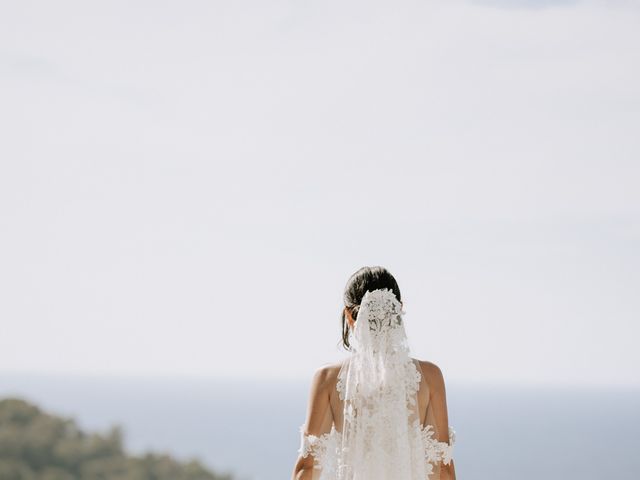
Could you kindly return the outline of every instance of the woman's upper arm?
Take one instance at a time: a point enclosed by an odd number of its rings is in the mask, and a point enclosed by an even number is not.
[[[431,411],[429,416],[433,419],[436,440],[450,445],[443,465],[439,465],[440,480],[455,480],[456,477],[454,463],[451,456],[452,452],[451,448],[453,443],[453,438],[450,438],[449,431],[449,424],[445,382],[442,372],[438,366],[430,362],[422,362],[422,369],[426,376],[429,383],[430,391],[429,408]]]
[[[449,442],[449,425],[447,404],[445,383],[441,369],[436,365],[430,362],[421,362],[423,371],[427,377],[430,392],[429,407],[432,411],[435,425],[436,439],[442,442]]]
[[[312,380],[305,423],[303,427],[305,433],[317,436],[327,432],[326,419],[330,403],[329,391],[330,375],[330,367],[321,367],[315,373]]]
[[[330,371],[329,367],[322,367],[316,371],[312,379],[305,422],[301,427],[301,439],[300,454],[294,467],[293,478],[303,480],[311,477],[311,473],[314,466],[314,458],[312,449],[309,449],[308,437],[313,436],[317,437],[329,431],[332,425],[330,411],[330,399],[329,395],[330,375]]]

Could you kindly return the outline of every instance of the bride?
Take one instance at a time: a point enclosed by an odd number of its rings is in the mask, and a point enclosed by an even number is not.
[[[404,324],[400,290],[394,277],[383,267],[363,267],[349,278],[344,293],[345,307],[342,314],[342,342],[351,355],[344,362],[319,368],[313,378],[305,423],[301,427],[301,444],[292,477],[295,480],[456,480],[452,457],[455,434],[449,426],[444,381],[441,371],[435,364],[410,357]]]

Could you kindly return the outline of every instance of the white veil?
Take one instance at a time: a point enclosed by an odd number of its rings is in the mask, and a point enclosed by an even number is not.
[[[414,362],[409,355],[409,348],[402,318],[402,306],[390,289],[377,289],[365,293],[361,302],[355,326],[350,333],[350,342],[354,353],[340,371],[337,388],[340,398],[344,401],[342,439],[337,463],[339,479],[349,480],[404,479],[426,479],[431,470],[429,463],[425,461],[425,451],[420,424],[417,397],[421,376]]]

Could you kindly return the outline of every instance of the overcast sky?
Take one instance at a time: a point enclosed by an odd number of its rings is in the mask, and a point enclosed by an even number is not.
[[[632,2],[440,1],[130,1],[92,2],[78,1],[1,2],[0,11],[0,371],[175,375],[309,379],[316,367],[346,355],[338,348],[341,295],[348,276],[362,265],[385,265],[397,277],[405,303],[407,328],[415,356],[436,362],[451,382],[640,386],[640,188],[640,9]]]

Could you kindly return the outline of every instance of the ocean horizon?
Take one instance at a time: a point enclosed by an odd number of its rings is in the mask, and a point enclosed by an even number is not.
[[[218,473],[228,472],[243,480],[277,480],[290,478],[299,442],[299,427],[304,421],[310,384],[306,381],[104,376],[48,374],[0,373],[0,397],[21,397],[52,413],[73,418],[86,430],[103,431],[114,425],[123,427],[125,448],[134,454],[150,450],[169,453],[180,459],[197,458]],[[457,477],[462,480],[604,479],[633,480],[640,478],[640,389],[568,387],[508,387],[450,384],[447,389],[450,423],[456,431],[455,457]]]

